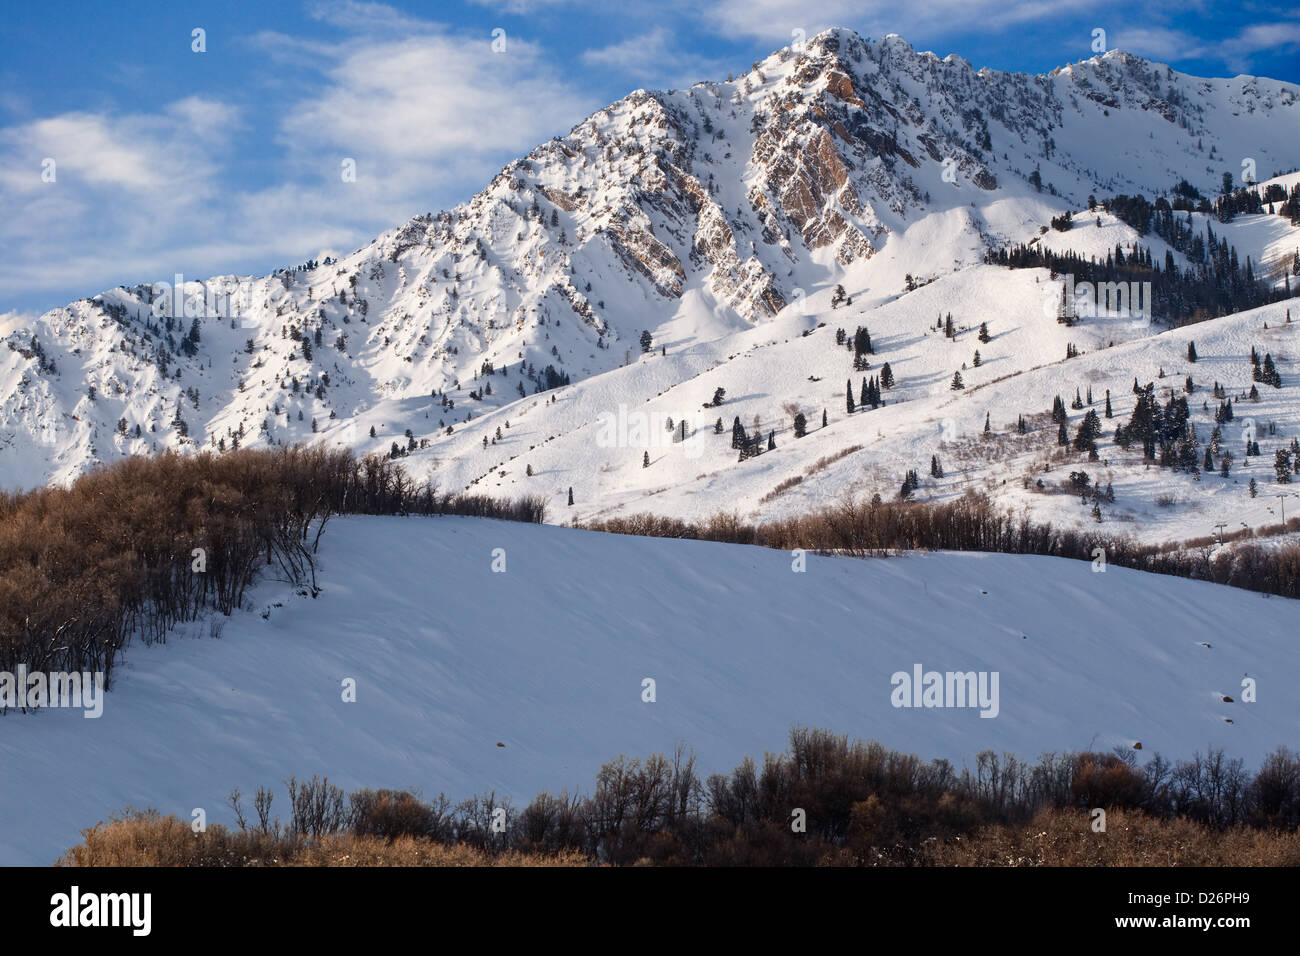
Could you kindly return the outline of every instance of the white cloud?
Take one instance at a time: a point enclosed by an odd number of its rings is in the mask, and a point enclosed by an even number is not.
[[[195,277],[232,272],[264,272],[300,261],[325,247],[351,250],[409,217],[470,197],[508,161],[580,120],[603,103],[578,94],[560,77],[539,46],[508,35],[505,53],[493,53],[491,33],[467,36],[378,4],[339,0],[309,7],[310,15],[341,30],[335,41],[263,33],[248,40],[279,67],[276,86],[263,90],[262,108],[277,121],[273,184],[258,187],[234,182],[228,158],[240,155],[241,116],[232,106],[210,98],[188,97],[151,113],[69,112],[0,128],[0,205],[9,213],[0,220],[0,295],[46,309],[117,284],[154,281],[180,271]],[[340,173],[343,158],[357,161],[356,182],[343,183]],[[42,159],[55,158],[56,182],[41,182]],[[30,301],[39,290],[58,290],[39,303]]]
[[[632,82],[658,88],[685,88],[701,80],[718,79],[730,70],[720,61],[684,52],[674,40],[674,33],[662,26],[614,44],[584,51],[580,58],[585,65],[599,68],[621,78],[625,77]]]
[[[0,337],[6,336],[12,332],[25,327],[30,327],[36,316],[34,314],[16,311],[0,312]]]

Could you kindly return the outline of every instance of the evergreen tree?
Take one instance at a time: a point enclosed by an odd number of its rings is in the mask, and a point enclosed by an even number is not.
[[[965,386],[960,371],[956,371],[951,382],[950,387],[951,390],[962,390]]]
[[[1248,486],[1249,494],[1252,499],[1256,497],[1258,492],[1256,481],[1254,478],[1251,478]]]
[[[975,350],[972,361],[973,367],[979,367],[982,361],[981,356],[979,350]]]
[[[732,435],[732,449],[738,449],[743,447],[747,441],[746,433],[737,415],[733,420]]]
[[[1275,473],[1276,479],[1279,484],[1289,484],[1291,480],[1292,469],[1291,452],[1286,449],[1278,449],[1275,453]]]
[[[986,345],[991,339],[987,324],[987,322],[981,322],[978,334],[978,341]]]
[[[871,395],[867,378],[863,378],[860,391],[860,397],[859,404],[864,410],[871,402]]]
[[[717,421],[716,421],[714,430],[715,434],[722,434],[725,430],[723,425],[722,418],[718,417]]]
[[[1263,362],[1261,381],[1276,388],[1281,388],[1281,380],[1270,354],[1266,353]]]
[[[895,381],[889,362],[885,362],[880,373],[880,386],[886,389],[893,388]]]
[[[1187,348],[1187,359],[1189,363],[1195,363],[1197,360],[1197,355],[1194,343],[1194,341],[1189,341]]]
[[[944,473],[940,463],[936,455],[932,455],[930,470],[931,477],[940,478],[944,477]]]
[[[851,381],[846,381],[846,409],[848,414],[853,414],[855,410],[855,405]]]
[[[1095,446],[1096,440],[1101,434],[1102,428],[1100,420],[1095,411],[1089,408],[1078,428],[1074,442],[1074,448],[1078,451],[1092,450]],[[1064,429],[1064,423],[1060,426]]]
[[[648,468],[650,464],[650,458],[648,450],[644,452],[643,457],[642,468]]]
[[[1053,423],[1061,423],[1067,420],[1068,416],[1064,403],[1059,395],[1054,398],[1051,419]]]
[[[793,422],[794,430],[794,434],[796,438],[800,438],[805,437],[807,424],[805,415],[801,412],[795,415]]]
[[[574,504],[573,490],[571,486],[568,489],[568,505],[571,506]]]
[[[1022,435],[1027,434],[1027,424],[1022,413],[1018,416],[1017,429],[1018,433]]]
[[[823,413],[822,426],[823,428],[827,427],[828,423],[828,419],[826,410],[824,409]]]
[[[1230,451],[1226,451],[1221,455],[1220,462],[1220,473],[1222,477],[1226,479],[1230,476],[1230,472],[1233,461],[1233,457]]]
[[[864,327],[860,326],[856,329],[853,344],[854,348],[855,358],[868,354],[874,353],[868,330]]]
[[[1069,439],[1066,427],[1066,423],[1063,420],[1058,427],[1058,445],[1063,446],[1067,446],[1069,443]]]
[[[775,450],[776,446],[774,440],[774,430],[769,430],[769,436],[767,446],[768,451]]]
[[[643,353],[648,353],[652,345],[652,334],[647,330],[643,330],[640,337],[640,345]]]
[[[1104,416],[1108,419],[1113,417],[1110,395],[1110,390],[1106,389]]]
[[[983,434],[987,436],[991,434],[991,428],[990,413],[986,411],[986,420],[984,424]]]

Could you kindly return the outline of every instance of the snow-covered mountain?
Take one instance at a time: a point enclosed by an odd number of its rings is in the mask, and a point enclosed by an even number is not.
[[[1270,353],[1285,384],[1299,381],[1285,303],[1171,332],[1158,316],[1057,323],[1052,313],[1062,283],[1046,269],[1009,269],[984,263],[987,250],[1020,242],[1101,257],[1138,242],[1158,261],[1189,265],[1184,253],[1089,205],[1089,196],[1168,195],[1181,179],[1208,196],[1248,168],[1290,190],[1300,158],[1300,102],[1289,84],[1252,77],[1201,80],[1117,51],[1040,76],[977,70],[960,57],[916,52],[896,35],[873,41],[832,29],[797,51],[783,48],[736,78],[669,92],[636,91],[508,166],[474,199],[450,211],[418,216],[351,255],[269,274],[122,287],[44,314],[31,327],[10,332],[0,353],[0,486],[23,487],[70,480],[96,463],[163,449],[319,441],[383,452],[409,449],[408,468],[444,486],[552,495],[563,519],[570,486],[582,518],[646,508],[705,515],[726,507],[752,515],[798,510],[843,491],[894,495],[907,469],[927,470],[931,454],[943,458],[945,478],[926,479],[919,495],[943,497],[976,486],[1060,520],[1085,518],[1074,495],[1046,495],[1024,477],[1062,466],[1054,426],[1042,427],[1053,396],[1091,387],[1096,408],[1110,388],[1116,417],[1128,419],[1132,379],[1224,384],[1233,397],[1250,391],[1250,347]],[[1246,477],[1198,482],[1149,470],[1107,445],[1110,421],[1093,477],[1113,483],[1120,514],[1170,533],[1206,533],[1212,519],[1266,524],[1266,500],[1246,497]],[[1261,213],[1224,222],[1189,213],[1187,229],[1227,243],[1277,288],[1291,288],[1300,232],[1286,217]],[[1295,437],[1300,413],[1292,387],[1267,391],[1251,412],[1266,446]],[[886,361],[897,380],[884,409],[848,416],[844,382],[877,377]],[[772,435],[778,453],[744,461],[712,427],[717,417]],[[865,325],[872,335],[871,369],[857,369],[834,333]],[[1218,403],[1189,395],[1204,440]],[[634,438],[626,413],[643,412],[654,426]],[[1074,228],[1042,234],[1054,216],[1074,212]],[[801,410],[811,426],[796,448],[792,419]],[[686,441],[670,441],[667,418],[687,422]],[[1187,341],[1194,340],[1201,364],[1185,369]],[[933,327],[952,312],[955,337]],[[817,462],[860,444],[864,449],[824,465]],[[1007,437],[1023,414],[1034,428]],[[980,438],[987,414],[996,442]],[[724,406],[704,408],[722,387]],[[1085,412],[1071,409],[1071,435]]]

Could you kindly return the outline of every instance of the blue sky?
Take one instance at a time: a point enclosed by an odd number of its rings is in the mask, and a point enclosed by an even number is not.
[[[1093,29],[1105,29],[1107,44],[1203,76],[1253,74],[1300,83],[1300,11],[1284,3],[1170,4],[1068,0],[912,0],[740,0],[640,3],[599,0],[481,0],[440,3],[277,2],[98,5],[47,0],[40,4],[9,5],[0,27],[0,331],[29,315],[112,286],[228,272],[262,273],[327,252],[347,253],[414,214],[445,208],[470,197],[510,160],[637,87],[682,87],[701,79],[722,79],[791,41],[792,31],[843,25],[869,36],[899,32],[917,49],[959,54],[977,66],[1039,73],[1092,55]],[[356,163],[356,182],[344,183],[339,171],[345,158]],[[195,28],[204,30],[205,52],[193,52]],[[496,30],[504,30],[505,50],[491,49]],[[53,159],[53,182],[41,177]]]

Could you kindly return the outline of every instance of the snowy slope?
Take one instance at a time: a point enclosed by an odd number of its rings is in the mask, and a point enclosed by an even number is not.
[[[550,500],[553,520],[587,520],[645,510],[692,519],[732,510],[751,520],[802,513],[848,494],[895,498],[908,468],[922,473],[918,500],[947,501],[970,490],[987,493],[1004,506],[1056,524],[1091,524],[1090,505],[1057,488],[1072,470],[1085,469],[1096,482],[1113,484],[1117,501],[1104,507],[1105,531],[1135,531],[1152,542],[1206,536],[1220,519],[1232,530],[1278,523],[1273,467],[1273,452],[1300,434],[1300,307],[1288,326],[1285,303],[1154,335],[1138,319],[1090,319],[1068,329],[1042,310],[1058,301],[1061,287],[1043,270],[1005,271],[981,265],[963,270],[869,312],[846,306],[825,314],[826,326],[802,337],[821,317],[786,316],[723,342],[643,358],[632,366],[561,389],[550,404],[543,395],[484,416],[406,460],[417,473],[428,473],[446,489],[467,487],[495,494],[541,493]],[[1132,415],[1134,379],[1156,383],[1158,399],[1182,392],[1191,374],[1190,416],[1202,444],[1210,441],[1218,402],[1209,392],[1217,380],[1234,400],[1236,419],[1220,428],[1223,445],[1236,459],[1231,476],[1178,474],[1144,464],[1139,446],[1124,452],[1114,442],[1115,427]],[[1109,388],[1114,418],[1104,419],[1098,461],[1056,447],[1057,429],[1047,418],[1055,395],[1068,402],[1092,389],[1093,405],[1068,412],[1071,438],[1089,407],[1102,416]],[[897,380],[882,409],[846,415],[845,384],[850,378],[857,399],[863,377],[877,374],[888,361]],[[852,354],[835,346],[834,328],[867,324],[876,350],[869,372],[852,372]],[[737,415],[747,430],[775,433],[776,450],[741,463],[731,445],[730,426]],[[1273,356],[1286,387],[1260,389],[1258,404],[1249,400],[1251,347]],[[393,433],[420,420],[389,404],[377,415]],[[954,342],[933,328],[936,316],[951,310],[960,330]],[[803,409],[810,426],[807,437],[795,440],[788,406]],[[1262,455],[1247,460],[1243,434],[1252,422]],[[675,444],[665,425],[687,419],[691,438]],[[792,475],[802,482],[773,499],[766,496]],[[727,390],[722,408],[703,408],[719,386]],[[931,455],[940,457],[944,478],[928,477]],[[862,449],[820,467],[818,461],[858,446]],[[976,340],[979,322],[988,322],[990,342]],[[962,372],[965,390],[949,388],[954,371]],[[1064,360],[1067,342],[1081,349],[1080,357]],[[1029,423],[1028,435],[1014,432],[1021,413]],[[1198,362],[1186,361],[1188,342],[1195,342]],[[1252,476],[1262,488],[1257,499],[1247,493]],[[567,488],[574,488],[575,507],[567,508]],[[986,415],[993,434],[982,436]],[[1300,498],[1288,516],[1300,516]],[[713,433],[720,416],[725,433]]]
[[[558,528],[467,519],[350,518],[333,521],[322,542],[323,592],[315,601],[264,582],[248,610],[227,620],[221,640],[174,638],[167,647],[131,647],[98,721],[60,709],[3,718],[0,753],[0,864],[45,864],[78,839],[78,831],[127,803],[188,817],[199,806],[212,822],[231,822],[224,794],[321,772],[344,788],[398,786],[460,798],[492,788],[521,804],[541,789],[590,788],[599,764],[619,754],[642,755],[685,741],[698,750],[704,772],[727,771],[745,755],[781,747],[792,723],[820,726],[966,765],[982,749],[1009,750],[1032,760],[1044,751],[1141,746],[1140,759],[1186,757],[1213,744],[1254,766],[1267,751],[1300,737],[1300,717],[1292,690],[1300,680],[1294,602],[1196,582],[1050,558],[942,553],[872,561],[809,557],[806,574],[792,573],[790,554],[703,542],[609,536]],[[895,709],[890,676],[916,664],[928,670],[999,672],[999,714],[987,720],[971,709]],[[1239,702],[1243,675],[1259,678],[1258,703]],[[357,702],[344,704],[339,686],[349,676],[357,681]],[[656,680],[656,702],[642,703],[642,679]],[[506,573],[490,570],[496,547],[505,550]]]

